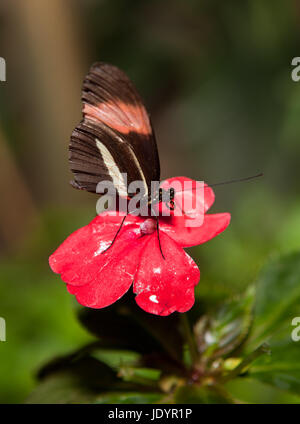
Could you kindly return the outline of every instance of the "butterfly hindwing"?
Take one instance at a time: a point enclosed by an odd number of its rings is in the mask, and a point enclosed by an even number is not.
[[[72,134],[69,149],[70,153],[69,158],[71,169],[74,174],[73,186],[96,193],[96,187],[99,182],[105,180],[113,181],[120,195],[125,195],[124,183],[121,176],[122,172],[127,174],[127,183],[138,180],[144,182],[146,190],[150,193],[151,181],[159,181],[160,174],[158,153],[153,131],[148,114],[139,95],[131,82],[123,72],[114,66],[100,63],[96,63],[91,68],[84,81],[82,94],[83,108],[83,120],[75,129]]]

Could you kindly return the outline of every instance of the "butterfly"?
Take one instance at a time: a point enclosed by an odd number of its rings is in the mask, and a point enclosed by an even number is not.
[[[151,193],[151,182],[160,180],[160,165],[158,151],[155,136],[149,115],[137,90],[125,73],[117,67],[106,63],[98,62],[93,65],[84,79],[82,91],[83,118],[79,125],[72,132],[69,147],[69,164],[75,178],[71,183],[74,188],[96,193],[98,183],[102,181],[110,181],[114,186],[118,195],[129,199],[133,194],[128,193],[128,186],[135,181],[140,181],[143,185],[143,195],[151,209],[154,202],[165,202],[169,209],[173,210],[175,206],[174,199],[175,194],[174,189],[165,190],[160,187],[153,197]],[[127,181],[124,180],[124,173],[127,177]]]

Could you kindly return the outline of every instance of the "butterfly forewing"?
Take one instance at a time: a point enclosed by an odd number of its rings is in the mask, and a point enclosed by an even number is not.
[[[160,175],[159,159],[154,135],[148,114],[137,91],[124,72],[111,65],[96,62],[91,68],[84,80],[82,93],[83,109],[83,120],[75,129],[72,134],[69,149],[70,153],[69,158],[71,169],[74,174],[74,179],[72,183],[74,187],[96,193],[97,184],[101,181],[108,180],[114,184],[118,191],[119,195],[126,195],[126,183],[123,179],[122,174],[127,174],[127,184],[137,180],[143,182],[146,194],[151,192],[151,181],[159,181]]]

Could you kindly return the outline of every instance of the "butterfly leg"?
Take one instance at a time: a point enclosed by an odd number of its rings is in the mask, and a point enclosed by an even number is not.
[[[106,252],[112,247],[117,237],[121,230],[127,216],[126,214],[123,218],[119,228],[118,229],[110,245],[103,251],[100,253],[102,254]]]
[[[165,257],[162,250],[160,238],[159,221],[159,219],[156,215],[156,223],[157,233],[159,245],[160,251],[163,258],[165,261]]]

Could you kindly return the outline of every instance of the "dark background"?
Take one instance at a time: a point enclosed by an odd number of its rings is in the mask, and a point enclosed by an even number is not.
[[[210,292],[212,303],[228,293],[242,292],[248,284],[254,281],[258,271],[267,258],[278,252],[290,251],[300,246],[299,154],[300,150],[300,84],[291,80],[292,58],[300,55],[300,5],[298,1],[262,0],[234,1],[198,0],[132,1],[115,0],[2,0],[0,7],[0,54],[7,61],[7,82],[0,82],[0,190],[1,198],[0,221],[0,315],[7,320],[7,342],[0,342],[0,402],[22,402],[34,386],[34,374],[39,366],[54,355],[68,352],[91,338],[79,325],[74,317],[72,300],[58,276],[53,275],[48,266],[48,257],[70,232],[88,223],[95,214],[96,196],[71,189],[67,158],[67,147],[70,133],[81,117],[81,82],[90,65],[99,60],[113,63],[127,72],[140,91],[152,116],[160,153],[162,178],[183,175],[211,183],[248,176],[263,170],[264,178],[255,181],[215,188],[216,201],[212,211],[232,213],[232,223],[225,233],[205,245],[190,250],[202,272],[197,294]],[[276,402],[286,400],[286,396],[267,388],[260,383],[254,383],[250,398]]]

